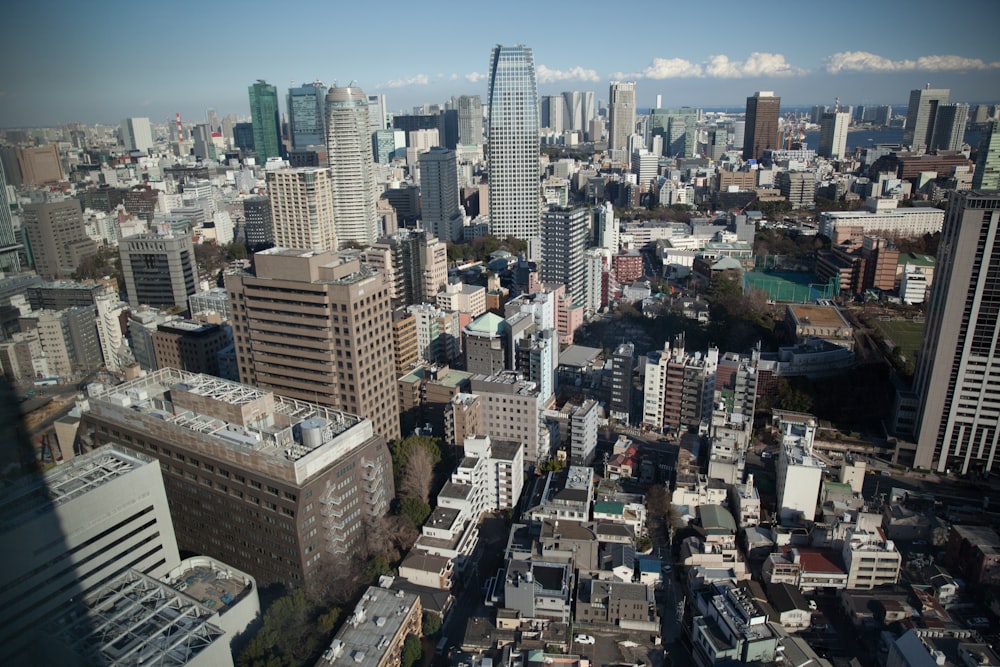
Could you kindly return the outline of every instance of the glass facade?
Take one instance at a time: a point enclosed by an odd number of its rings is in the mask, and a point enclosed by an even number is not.
[[[264,80],[259,80],[248,88],[253,132],[254,146],[260,162],[264,163],[268,158],[281,156],[283,152],[281,142],[279,108],[277,90],[275,86],[268,84]]]

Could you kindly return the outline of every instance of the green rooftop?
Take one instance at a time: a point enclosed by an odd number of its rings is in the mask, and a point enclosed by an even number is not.
[[[474,320],[466,327],[467,331],[475,333],[494,335],[498,335],[503,332],[503,328],[507,322],[501,317],[493,313],[487,312]]]
[[[935,257],[927,255],[914,253],[910,252],[911,253],[900,253],[898,260],[898,265],[909,265],[930,267],[934,267],[936,263]]]
[[[701,521],[702,528],[705,530],[706,534],[714,535],[727,534],[735,534],[736,530],[736,525],[732,516],[725,508],[720,505],[700,505],[696,507],[696,512]]]

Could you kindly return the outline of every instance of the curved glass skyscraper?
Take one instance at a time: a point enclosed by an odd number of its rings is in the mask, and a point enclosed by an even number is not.
[[[540,193],[538,101],[532,50],[524,45],[510,46],[497,45],[492,51],[489,70],[487,155],[489,179],[489,210],[493,235],[502,239],[509,235],[522,239],[540,236]]]
[[[337,240],[342,245],[350,241],[366,246],[375,242],[378,236],[377,195],[372,150],[368,98],[360,88],[352,86],[344,87],[331,87],[326,98],[326,135],[331,186],[333,193],[334,222]]]

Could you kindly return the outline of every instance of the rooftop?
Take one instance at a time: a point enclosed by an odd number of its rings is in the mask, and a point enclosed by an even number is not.
[[[848,327],[849,325],[835,306],[804,304],[788,304],[787,309],[794,317],[797,324],[809,325],[825,327]]]
[[[580,368],[589,367],[593,362],[601,353],[600,348],[594,348],[578,345],[571,345],[559,353],[559,365]]]
[[[497,336],[501,334],[506,323],[503,318],[491,312],[487,312],[474,320],[465,328],[467,332],[475,334],[481,334]]]
[[[334,639],[322,658],[329,664],[345,663],[360,667],[376,667],[381,664],[386,651],[398,640],[397,636],[406,626],[410,612],[419,600],[418,595],[400,590],[391,590],[370,586]]]

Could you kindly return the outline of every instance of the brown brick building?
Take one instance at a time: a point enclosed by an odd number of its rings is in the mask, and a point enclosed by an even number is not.
[[[153,347],[157,368],[175,368],[191,372],[219,375],[218,352],[229,344],[230,338],[225,329],[217,324],[206,324],[189,320],[181,320],[160,324],[152,336]]]

